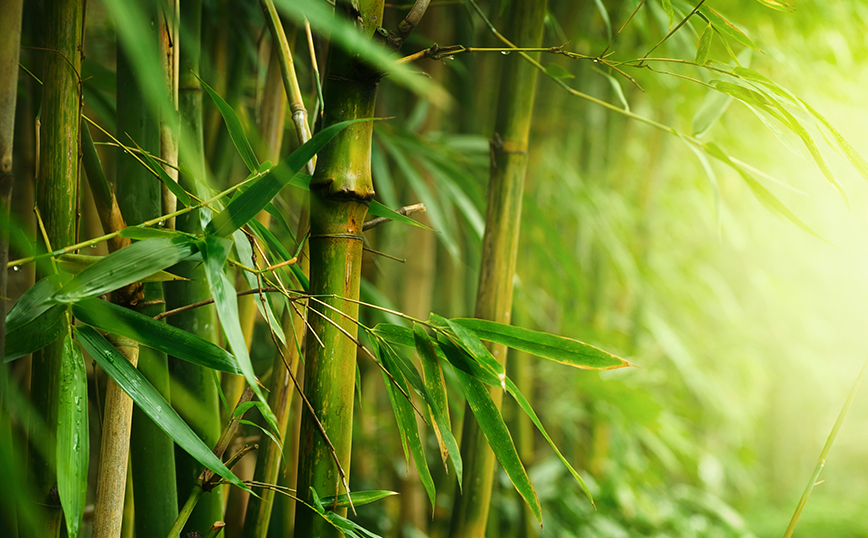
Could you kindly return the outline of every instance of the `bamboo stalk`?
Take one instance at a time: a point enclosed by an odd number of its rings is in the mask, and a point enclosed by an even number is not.
[[[531,64],[514,59],[504,65],[492,152],[491,175],[489,184],[487,212],[475,316],[509,324],[511,315],[514,278],[517,256],[522,193],[527,162],[528,142],[537,73]],[[450,534],[454,538],[484,537],[491,499],[491,491],[496,458],[468,408],[465,412],[461,450],[464,463],[463,488],[456,495]],[[518,0],[511,3],[509,15],[510,34],[520,43],[536,47],[541,41],[547,1]],[[491,345],[492,354],[503,364],[506,360],[506,346]],[[492,398],[499,407],[502,401],[503,390],[491,388]]]
[[[164,63],[162,71],[165,75],[166,90],[169,94],[168,107],[165,102],[160,119],[160,155],[164,162],[163,168],[172,180],[178,182],[178,151],[180,128],[178,113],[179,69],[179,53],[180,49],[179,28],[180,4],[179,0],[162,0],[161,4],[162,16],[160,20],[159,32],[160,56]],[[166,185],[161,185],[161,198],[162,214],[168,214],[174,212],[177,206],[177,199]],[[166,222],[166,228],[175,229],[175,219],[173,218]]]
[[[96,496],[93,538],[116,538],[121,537],[127,476],[133,402],[131,398],[110,378],[106,388],[105,415],[103,422]],[[116,347],[133,366],[138,365],[139,347],[137,342],[121,336],[114,336],[113,340]]]
[[[195,74],[199,73],[201,45],[201,27],[202,5],[201,0],[181,2],[181,35],[186,38],[181,48],[181,64],[185,66],[181,71],[179,81],[179,105],[181,124],[180,162],[194,177],[204,180],[206,173],[203,136],[203,90]],[[208,411],[204,413],[193,411],[185,414],[185,403],[179,400],[173,403],[188,420],[191,427],[207,445],[213,445],[217,442],[221,429],[218,394],[211,371],[172,357],[169,363],[173,387],[179,386],[179,391],[195,395],[196,400],[191,403]],[[202,267],[194,262],[183,262],[172,269],[173,273],[193,279],[188,282],[166,283],[164,290],[169,309],[194,303],[210,298],[210,291]],[[217,320],[213,306],[185,312],[169,318],[170,324],[213,342],[218,341]],[[222,487],[202,495],[188,521],[186,530],[198,530],[203,533],[224,516]],[[180,492],[191,491],[198,479],[201,466],[186,453],[178,452],[176,456],[177,488]],[[202,228],[198,211],[177,217],[176,229],[201,234]],[[196,193],[198,189],[185,175],[179,179],[187,190]]]
[[[336,466],[329,445],[320,432],[311,413],[305,410],[302,416],[298,470],[297,495],[309,502],[312,487],[321,495],[334,495],[340,493],[343,477],[348,476],[351,451],[356,345],[343,331],[355,338],[358,327],[345,316],[335,312],[332,307],[353,319],[357,318],[359,292],[363,242],[360,235],[367,210],[366,202],[373,196],[370,163],[372,122],[361,122],[346,128],[321,152],[311,184],[310,292],[315,295],[335,295],[324,301],[328,306],[315,306],[321,315],[311,316],[310,329],[325,346],[320,346],[317,338],[308,338],[305,359],[305,393],[335,451],[340,467]],[[324,96],[327,103],[324,126],[349,119],[373,117],[379,73],[373,72],[349,52],[332,47],[329,57]],[[359,21],[365,21],[366,27],[360,29],[369,37],[375,32],[374,21],[382,20],[383,4],[381,0],[367,0],[352,6],[345,2],[338,2],[335,16],[348,16],[356,9],[360,11]],[[295,537],[335,536],[338,532],[311,511],[297,506]]]
[[[279,437],[285,445],[287,440],[286,433],[295,386],[291,383],[290,374],[295,375],[298,370],[299,354],[304,326],[304,317],[291,310],[289,305],[282,322],[287,341],[286,347],[275,354],[272,366],[272,379],[269,398],[269,405],[275,414],[279,429]],[[281,76],[280,59],[281,50],[272,45],[262,110],[260,130],[267,154],[275,163],[280,151],[284,129],[284,118],[286,103],[283,93],[284,82]],[[250,497],[244,519],[243,536],[247,538],[265,538],[268,532],[275,493],[272,489],[265,489],[259,497]],[[278,482],[282,447],[263,437],[260,446],[254,476],[255,482],[274,484]],[[297,237],[303,237],[307,232],[309,216],[307,210],[303,209],[299,221]],[[304,249],[299,260],[300,269],[308,275],[308,250]],[[269,215],[263,212],[262,217]]]
[[[53,245],[68,245],[76,241],[75,224],[79,156],[80,58],[79,50],[83,21],[83,8],[81,0],[60,0],[46,4],[44,19],[46,47],[52,50],[44,58],[40,168],[37,196],[37,205],[44,221],[48,241]],[[56,430],[58,406],[58,379],[63,343],[59,340],[33,355],[31,390],[31,399],[35,410],[47,423],[52,436]],[[46,448],[44,460],[37,450],[31,448],[29,458],[30,479],[44,504],[50,504],[49,536],[56,536],[59,531],[61,513],[56,503],[50,502],[50,489],[56,484],[55,447],[51,444]]]
[[[126,427],[104,431],[103,447],[124,451],[120,454],[100,453],[111,463],[130,458],[131,480],[136,493],[133,497],[136,518],[124,522],[131,533],[133,524],[138,535],[149,536],[166,530],[174,520],[177,512],[177,496],[174,479],[174,451],[171,439],[138,408],[127,412],[132,400],[119,398],[106,401],[105,414],[107,423],[126,421]],[[114,232],[125,227],[124,217],[131,222],[141,222],[161,214],[161,195],[159,185],[136,159],[126,153],[117,160],[117,203],[99,167],[90,164],[88,171],[105,231]],[[118,56],[118,130],[121,137],[127,135],[146,151],[155,153],[159,146],[160,134],[159,124],[149,108],[141,106],[145,98],[126,51],[119,45]],[[166,354],[147,348],[137,351],[136,364],[168,401],[168,372]],[[152,316],[164,310],[161,285],[155,283],[132,287],[133,293],[116,294],[116,300],[130,307],[141,301],[143,313]],[[125,489],[119,481],[105,480],[96,506],[99,513],[101,504],[123,503]],[[156,25],[157,13],[153,6],[143,6],[149,17],[151,42],[142,45],[157,47]],[[121,529],[109,523],[106,527],[104,536],[117,536]],[[113,469],[101,464],[101,473],[118,473],[118,462]],[[106,435],[126,435],[128,440],[106,440]],[[105,489],[110,486],[118,489],[112,491]]]
[[[0,22],[0,229],[9,230],[8,217],[11,207],[11,199],[13,180],[13,152],[14,124],[17,93],[19,47],[21,36],[21,27],[23,0],[1,0],[0,9],[5,15]],[[6,305],[5,300],[0,299],[0,357],[5,350],[5,323]],[[0,267],[4,267],[8,261],[8,244],[4,236],[0,240]],[[0,298],[7,298],[7,271],[3,269],[0,273]],[[0,393],[1,402],[3,392]]]

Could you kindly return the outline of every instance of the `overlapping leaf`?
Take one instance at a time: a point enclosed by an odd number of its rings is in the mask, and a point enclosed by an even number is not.
[[[158,426],[197,461],[234,485],[250,492],[251,490],[228,469],[212,451],[192,430],[162,396],[123,355],[93,328],[86,326],[77,326],[75,330],[77,339],[93,358],[103,369]]]
[[[124,336],[142,344],[203,367],[240,375],[241,372],[234,357],[222,348],[205,339],[134,311],[99,299],[92,298],[80,301],[72,305],[72,313],[79,321],[113,334]]]
[[[81,350],[68,333],[63,342],[61,364],[57,430],[57,487],[65,519],[68,537],[74,538],[78,535],[86,502],[89,449],[89,442],[86,368]]]

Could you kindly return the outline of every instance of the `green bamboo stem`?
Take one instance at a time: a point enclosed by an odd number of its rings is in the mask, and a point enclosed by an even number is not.
[[[330,297],[324,303],[346,314],[349,318],[328,307],[311,305],[323,315],[310,316],[310,328],[325,345],[320,347],[317,338],[308,338],[305,359],[305,393],[336,453],[340,468],[336,466],[330,448],[309,412],[305,410],[302,416],[297,487],[298,496],[310,503],[312,487],[321,495],[340,494],[342,483],[349,472],[354,394],[356,344],[340,330],[356,337],[357,325],[348,319],[357,317],[358,306],[355,302]],[[367,210],[367,202],[373,195],[370,165],[372,122],[361,122],[346,128],[321,152],[311,185],[310,292],[315,295],[334,294],[354,300],[358,300],[363,242],[360,235]],[[333,47],[330,51],[324,93],[327,105],[324,126],[350,119],[373,117],[379,74],[372,72],[349,52]],[[367,0],[352,6],[345,2],[338,2],[335,16],[348,16],[352,9],[360,10],[359,21],[365,21],[365,36],[373,35],[377,21],[382,20],[383,0]],[[297,504],[295,537],[336,536],[338,532],[309,509],[300,509]]]
[[[0,22],[0,229],[8,230],[8,217],[11,207],[11,199],[13,180],[13,153],[14,123],[18,84],[18,66],[23,0],[1,0],[0,9],[5,15]],[[5,323],[6,305],[5,300],[0,300],[0,357],[5,349]],[[8,245],[5,238],[0,238],[0,267],[4,267],[8,260]],[[0,297],[7,298],[7,271],[3,270],[0,274]],[[4,387],[0,386],[0,403],[2,398]],[[0,415],[2,415],[2,402],[0,404]]]
[[[80,56],[79,48],[83,23],[83,9],[81,0],[61,0],[46,4],[44,18],[46,47],[54,51],[44,56],[40,169],[37,192],[37,205],[44,221],[48,240],[52,245],[66,245],[76,242],[75,223],[79,156]],[[46,421],[52,436],[56,430],[58,406],[58,379],[63,344],[59,340],[34,354],[32,365],[31,400],[37,413]],[[31,449],[29,457],[30,479],[44,504],[56,504],[50,509],[49,534],[54,537],[59,531],[61,513],[57,504],[48,502],[50,489],[56,484],[55,456],[53,443],[47,448],[44,461],[37,450]]]
[[[200,64],[202,0],[193,0],[181,3],[181,35],[185,40],[181,47],[181,64],[185,66],[181,71],[179,81],[179,105],[181,124],[180,162],[195,177],[204,179],[206,175],[203,134],[203,91],[197,76]],[[218,394],[211,371],[172,357],[169,364],[173,387],[196,396],[196,409],[205,408],[207,412],[201,413],[193,409],[186,410],[184,402],[174,402],[182,416],[187,417],[191,427],[207,445],[213,445],[217,442],[221,429]],[[168,309],[195,303],[210,298],[210,290],[201,265],[194,262],[183,262],[173,268],[172,273],[192,279],[188,282],[165,283],[164,288]],[[211,341],[218,341],[218,325],[215,310],[211,306],[181,313],[169,318],[170,324]],[[185,530],[198,530],[204,533],[217,521],[223,519],[223,498],[222,487],[204,494],[191,515]],[[177,487],[179,492],[191,491],[198,479],[200,465],[187,454],[179,451],[176,455]],[[202,233],[199,213],[185,213],[176,219],[177,229],[193,233]],[[189,191],[196,193],[196,185],[188,184],[186,176],[181,176],[181,184]]]
[[[492,153],[491,173],[475,317],[510,323],[521,213],[521,204],[528,151],[528,143],[537,74],[536,69],[527,63],[514,60],[504,65]],[[455,538],[481,538],[485,535],[496,458],[468,408],[465,412],[461,450],[464,463],[463,487],[461,492],[456,492],[450,535]],[[547,1],[531,0],[518,0],[511,3],[509,16],[510,34],[519,42],[533,47],[541,42]],[[506,346],[492,345],[491,352],[498,360],[506,363]],[[491,388],[492,397],[498,406],[502,403],[503,390]]]

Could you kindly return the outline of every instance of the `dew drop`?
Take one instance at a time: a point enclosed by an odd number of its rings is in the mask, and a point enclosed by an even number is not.
[[[159,404],[156,408],[157,413],[162,412],[162,408]]]
[[[15,272],[19,272],[20,271],[20,267],[19,266],[15,266],[11,269]]]
[[[501,54],[505,56],[510,54],[510,51],[503,50],[502,52],[501,50]]]

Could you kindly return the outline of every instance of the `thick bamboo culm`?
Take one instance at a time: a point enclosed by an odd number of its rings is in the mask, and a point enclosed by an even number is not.
[[[327,443],[311,413],[306,408],[302,415],[297,486],[298,496],[309,501],[312,487],[322,496],[343,493],[345,481],[349,478],[357,346],[343,331],[354,337],[358,328],[351,319],[357,319],[359,292],[363,242],[361,236],[368,201],[373,195],[370,158],[371,152],[372,122],[360,122],[343,129],[320,154],[311,185],[310,292],[315,295],[336,297],[324,300],[330,308],[311,303],[309,316],[310,329],[319,338],[308,338],[305,357],[305,393],[331,444]],[[330,50],[324,93],[327,104],[324,126],[344,120],[373,117],[379,76],[350,53],[336,47]],[[319,516],[297,504],[295,534],[297,538],[314,536],[327,537],[340,535]],[[355,8],[360,11],[359,21],[367,21],[367,27],[359,28],[371,37],[383,12],[383,0],[367,0],[353,6],[339,1],[335,16],[348,16]]]
[[[44,17],[45,47],[53,52],[44,54],[41,142],[40,146],[38,188],[36,197],[39,213],[51,246],[62,246],[75,243],[79,158],[80,69],[81,65],[80,47],[83,27],[83,6],[81,0],[60,0],[46,4]],[[35,409],[43,418],[53,432],[56,428],[62,341],[58,340],[32,355],[31,400]],[[49,522],[50,536],[57,536],[60,529],[61,510],[50,500],[50,490],[56,482],[54,446],[47,446],[45,460],[35,448],[30,449],[28,467],[30,480],[45,503],[51,505]],[[38,268],[44,277],[50,266],[44,265]]]
[[[509,324],[512,310],[513,284],[517,257],[521,204],[528,153],[528,143],[537,74],[536,68],[518,56],[506,60],[500,86],[500,95],[492,151],[491,175],[489,184],[485,230],[477,296],[475,317]],[[464,467],[462,491],[456,491],[450,535],[454,538],[484,538],[488,517],[496,458],[468,408],[465,412],[461,450]],[[508,23],[511,29],[508,35],[523,46],[538,46],[541,41],[547,1],[517,0],[510,4]],[[491,345],[491,352],[500,362],[505,363],[507,348],[501,345]],[[499,387],[490,388],[494,402],[500,407],[504,393]]]

